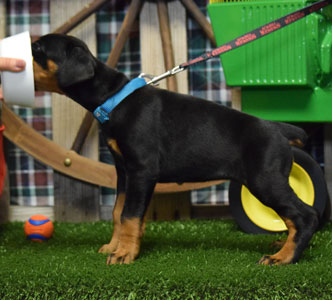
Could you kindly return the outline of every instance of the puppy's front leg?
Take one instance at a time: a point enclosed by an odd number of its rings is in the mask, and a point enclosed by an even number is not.
[[[133,262],[139,253],[140,247],[140,241],[142,234],[142,227],[145,213],[152,196],[156,181],[148,176],[149,175],[141,172],[135,173],[127,176],[126,183],[126,193],[125,200],[121,217],[121,223],[118,247],[107,259],[107,264],[112,264],[123,263],[127,264]]]
[[[122,165],[116,160],[117,180],[117,193],[116,202],[113,211],[113,233],[112,238],[109,244],[106,244],[101,247],[98,252],[100,253],[109,254],[113,253],[117,248],[119,243],[119,239],[121,226],[121,216],[125,200],[125,196],[126,176],[125,171]]]
[[[121,214],[122,212],[125,199],[125,193],[118,193],[117,196],[115,205],[113,211],[113,234],[111,240],[109,244],[105,244],[100,248],[98,252],[100,253],[109,254],[113,253],[117,248],[119,243],[120,232],[121,226]]]

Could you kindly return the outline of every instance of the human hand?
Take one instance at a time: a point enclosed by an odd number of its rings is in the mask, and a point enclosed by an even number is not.
[[[22,59],[10,58],[1,57],[0,60],[0,71],[4,71],[19,72],[24,70],[26,65],[26,62],[23,60]],[[3,99],[3,95],[1,87],[0,90],[0,99]]]
[[[19,72],[24,70],[26,65],[26,63],[25,61],[21,59],[11,58],[1,57],[0,60],[0,71],[6,71]]]

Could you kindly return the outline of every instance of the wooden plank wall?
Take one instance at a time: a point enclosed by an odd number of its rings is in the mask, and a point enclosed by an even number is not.
[[[87,184],[60,174],[55,172],[54,178],[55,198],[55,219],[59,221],[70,221],[74,222],[99,220],[99,187]],[[60,145],[68,149],[72,148],[71,147],[86,110],[71,100],[61,95],[53,94],[52,99],[52,103],[53,111],[52,115],[53,119],[53,140]],[[51,0],[50,5],[51,15],[50,19],[51,23],[51,32],[61,25],[91,1],[89,0]],[[85,41],[88,45],[92,53],[96,54],[95,13],[69,33]],[[82,154],[97,161],[99,156],[98,147],[98,127],[96,121],[83,148]]]
[[[142,9],[140,16],[141,63],[142,68],[142,72],[155,75],[160,75],[166,71],[164,64],[163,52],[162,48],[157,9],[157,4],[152,2],[146,1]],[[186,20],[186,11],[180,2],[181,1],[172,1],[168,3],[168,11],[171,31],[172,43],[174,52],[175,66],[187,61],[187,43]],[[178,91],[181,93],[188,94],[188,74],[186,71],[176,75],[178,86]],[[164,80],[159,83],[159,88],[166,88],[166,80]]]
[[[6,35],[6,2],[4,1],[0,1],[0,37],[1,39],[5,37]]]
[[[142,72],[155,75],[159,75],[165,72],[163,53],[161,39],[157,8],[156,2],[145,1],[145,2],[140,14],[140,36]],[[159,195],[154,196],[147,215],[148,219],[168,220],[173,219],[183,219],[190,218],[190,192]],[[168,12],[175,63],[174,67],[186,61],[187,61],[187,46],[186,23],[186,12],[180,1],[172,1],[168,3]],[[188,94],[188,76],[186,71],[176,75],[178,90],[179,92]],[[159,83],[159,88],[166,88],[166,79]]]

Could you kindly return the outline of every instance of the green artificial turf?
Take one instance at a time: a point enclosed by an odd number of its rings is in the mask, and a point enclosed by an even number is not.
[[[24,236],[22,223],[13,223],[0,227],[0,299],[52,299],[198,299],[332,299],[332,224],[325,226],[323,230],[317,233],[298,264],[279,267],[257,265],[257,261],[265,254],[271,254],[277,250],[268,246],[281,235],[249,235],[241,232],[233,221],[195,221],[148,223],[146,234],[143,240],[140,257],[134,264],[126,265],[105,266],[106,256],[96,253],[100,246],[109,240],[112,226],[105,222],[74,224],[55,223],[55,234],[51,240],[41,244],[27,241]]]

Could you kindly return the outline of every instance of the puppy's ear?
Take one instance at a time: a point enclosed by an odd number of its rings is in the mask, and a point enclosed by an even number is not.
[[[72,85],[89,79],[93,77],[95,73],[95,62],[91,54],[84,49],[80,47],[74,47],[70,52],[65,61],[62,65],[60,65],[57,73],[57,77],[58,83],[60,88],[68,87]]]

